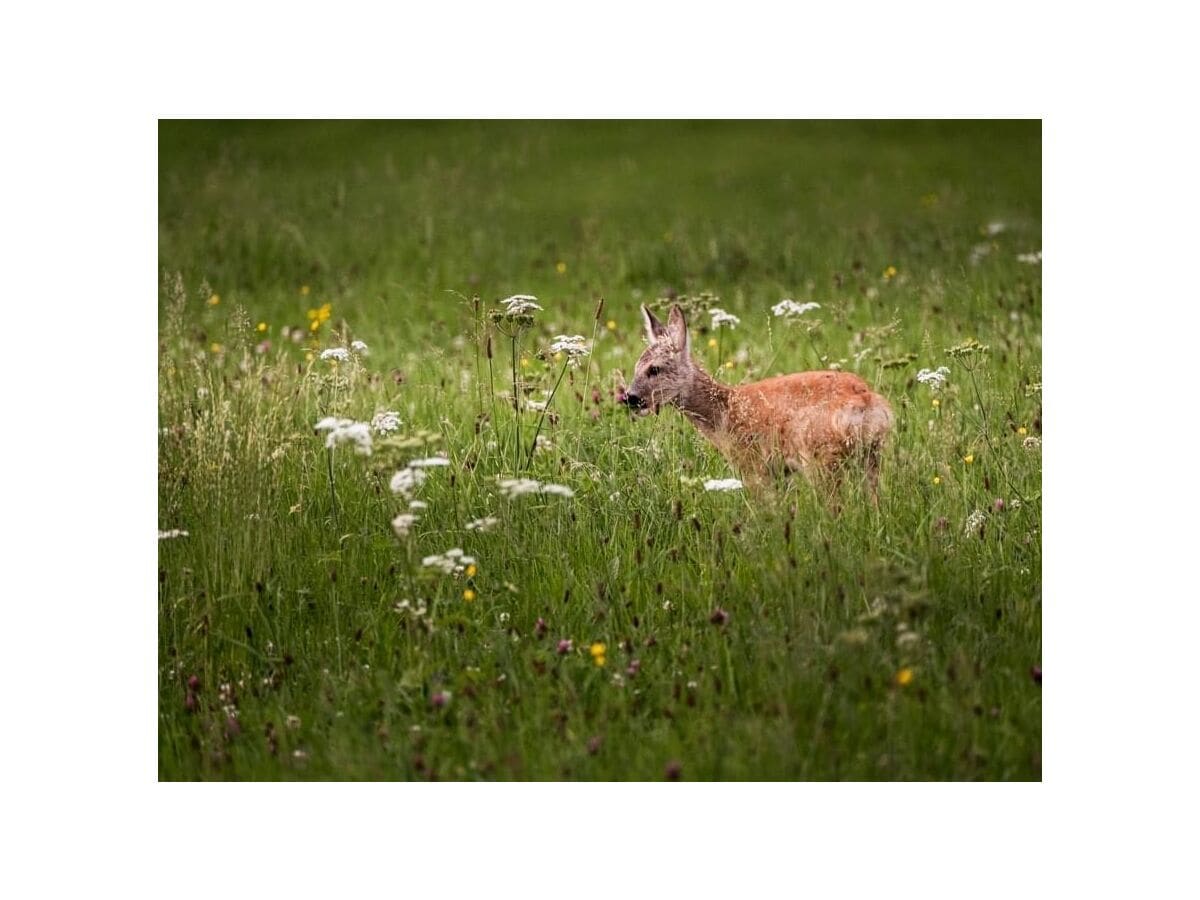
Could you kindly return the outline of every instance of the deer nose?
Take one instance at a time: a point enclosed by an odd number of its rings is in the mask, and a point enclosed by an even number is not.
[[[625,396],[625,402],[628,407],[634,409],[638,409],[645,406],[645,401],[637,395],[628,392]]]

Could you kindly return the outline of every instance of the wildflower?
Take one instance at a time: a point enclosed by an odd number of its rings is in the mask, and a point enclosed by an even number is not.
[[[773,313],[775,317],[793,318],[798,317],[811,310],[820,308],[820,304],[815,302],[798,303],[791,299],[784,299],[771,307]]]
[[[704,489],[707,491],[735,491],[743,488],[743,484],[740,480],[732,478],[726,479],[711,479],[704,481]]]
[[[305,357],[306,362],[312,363],[315,357],[312,352],[311,352],[306,352]]]
[[[221,300],[220,296],[216,293],[212,293],[208,299],[207,302],[209,306],[215,306],[220,304]]]
[[[308,754],[305,750],[297,748],[292,753],[293,758],[300,762],[305,762],[308,758]]]
[[[993,236],[1000,234],[1006,230],[1007,226],[1004,222],[994,221],[987,224],[983,230],[986,235]]]
[[[940,407],[940,399],[934,398],[931,403],[932,407],[936,409],[936,408]]]
[[[326,447],[330,449],[341,443],[352,443],[358,455],[370,455],[372,451],[372,440],[369,425],[364,422],[357,422],[349,420],[337,420],[338,424],[329,428],[329,432],[326,438]],[[318,431],[321,425],[329,420],[327,419],[318,424]]]
[[[570,498],[574,496],[574,491],[567,486],[549,483],[544,484],[532,479],[523,478],[519,479],[499,479],[499,486],[502,493],[509,499],[528,494],[551,494]]]
[[[585,338],[580,335],[569,336],[563,335],[557,335],[550,347],[551,352],[557,354],[565,354],[568,360],[568,364],[577,368],[581,359],[589,354],[589,350],[585,345]]]
[[[348,360],[350,356],[350,351],[345,348],[337,347],[339,348],[330,348],[321,352],[320,357],[323,360],[334,360],[339,362],[343,362]]]
[[[466,524],[465,528],[469,531],[489,531],[495,528],[499,523],[499,519],[492,516],[487,516],[472,521]]]
[[[1006,506],[1005,502],[1003,498],[996,498],[993,503],[993,511],[998,513],[1003,512]]]
[[[223,345],[214,341],[211,345],[210,349],[213,354],[220,354],[223,350]]]
[[[1020,426],[1017,430],[1017,435],[1022,437],[1028,434],[1028,429],[1024,426]]]
[[[462,548],[453,548],[442,553],[423,557],[421,565],[425,568],[433,568],[449,575],[460,575],[466,570],[467,566],[473,565],[477,562],[475,558],[464,554]]]
[[[510,319],[522,316],[528,316],[532,311],[544,309],[536,302],[537,298],[531,295],[514,295],[499,302],[506,307],[503,316]]]
[[[420,517],[414,514],[408,513],[404,513],[396,516],[392,521],[392,526],[397,536],[402,539],[407,537],[412,527]]]
[[[972,464],[974,461],[974,453],[969,453],[963,457],[963,462],[968,465]]]
[[[406,468],[395,473],[390,481],[390,488],[393,493],[402,494],[407,497],[423,483],[427,476],[425,470]]]
[[[969,515],[964,524],[964,534],[967,536],[972,536],[981,532],[986,522],[986,514],[980,509],[976,509]]]
[[[433,693],[430,698],[431,705],[436,709],[444,708],[449,703],[452,698],[451,691],[440,690]]]
[[[1042,671],[1040,665],[1033,665],[1030,670],[1031,677],[1035,684],[1040,687],[1042,683]]]
[[[556,272],[560,275],[565,273],[567,269],[566,263],[562,261],[558,261],[555,266]]]
[[[189,536],[188,530],[178,529],[165,530],[158,530],[158,540],[171,539]]]
[[[300,287],[299,291],[302,296],[306,296],[310,293],[310,289],[309,285],[305,284]]]
[[[536,637],[540,638],[544,636],[548,629],[546,622],[542,617],[539,617],[536,622],[534,628],[534,633]]]
[[[606,323],[606,329],[610,331],[615,331],[617,327],[617,323],[614,319],[609,319]]]
[[[568,655],[573,649],[573,641],[569,639],[560,639],[556,647],[556,653],[559,655]]]
[[[323,418],[314,425],[314,431],[330,430],[334,430],[348,426],[353,424],[353,420],[329,416]]]
[[[895,681],[898,686],[904,687],[912,683],[914,676],[913,669],[906,667],[899,670],[896,674]]]
[[[372,430],[379,434],[389,434],[399,429],[402,423],[397,412],[393,411],[383,411],[375,414],[370,423]]]
[[[474,578],[478,571],[477,566],[473,563],[468,564],[465,570],[465,574],[467,578]]]
[[[266,332],[268,330],[268,326],[266,322],[260,321],[256,327],[257,332],[262,333]]]
[[[448,466],[450,463],[447,457],[435,456],[410,461],[408,467],[412,469],[419,469]]]
[[[355,340],[351,342],[350,349],[354,352],[364,356],[369,355],[369,350],[367,345],[362,340]]]
[[[520,368],[527,368],[530,364],[529,359],[523,356],[520,361]]]
[[[718,347],[718,342],[716,338],[710,338],[708,341],[708,346],[710,349],[714,349]]]
[[[984,354],[989,352],[990,348],[973,338],[970,338],[950,348],[946,348],[944,352],[949,356],[956,358],[969,356],[977,354]]]
[[[544,411],[547,407],[547,402],[543,401],[526,400],[525,405],[526,409],[533,411]]]
[[[321,323],[318,319],[313,319],[310,323],[309,330],[315,332],[320,328]]]
[[[606,645],[601,642],[596,642],[590,645],[589,651],[595,665],[601,667],[606,666]]]
[[[736,327],[740,322],[740,318],[719,308],[713,308],[708,311],[711,317],[711,328],[718,328],[723,325],[728,325],[731,329]]]
[[[939,390],[945,383],[950,373],[949,368],[942,366],[934,370],[924,368],[919,371],[916,376],[916,380],[921,383],[929,385],[932,390]]]
[[[903,648],[919,643],[920,639],[920,635],[913,631],[904,631],[897,637],[896,642],[897,646]]]
[[[472,589],[468,588],[463,591],[463,600],[466,602],[472,602],[477,598],[476,592]]]
[[[886,268],[883,273],[883,277],[888,280],[893,278],[899,273],[895,266],[889,264]]]
[[[1040,264],[1042,260],[1042,253],[1039,249],[1039,251],[1018,254],[1016,259],[1020,262],[1033,265]]]
[[[1035,436],[1032,435],[1025,437],[1022,443],[1023,448],[1030,450],[1036,450],[1040,448],[1041,444],[1041,439]]]
[[[301,726],[301,718],[295,715],[287,715],[285,721],[286,727],[290,730],[298,730]]]
[[[724,366],[725,369],[729,370],[733,369],[735,364],[734,361],[730,360],[725,363]]]
[[[941,480],[940,476],[934,476],[932,480],[932,484],[936,486],[936,485],[940,485],[941,481]]]
[[[722,608],[718,607],[712,613],[709,618],[710,623],[719,626],[723,626],[729,621],[729,613]]]

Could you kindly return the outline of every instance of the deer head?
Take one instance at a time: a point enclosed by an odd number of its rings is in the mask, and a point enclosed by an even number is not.
[[[695,380],[697,371],[690,355],[690,340],[682,310],[676,305],[671,308],[666,326],[645,307],[641,307],[648,346],[635,365],[633,381],[626,391],[625,403],[644,416],[652,411],[657,413],[663,404],[678,404],[681,397]]]

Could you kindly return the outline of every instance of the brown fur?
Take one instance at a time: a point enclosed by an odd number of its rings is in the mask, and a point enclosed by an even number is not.
[[[876,498],[880,448],[894,421],[889,404],[857,375],[838,371],[812,371],[779,376],[739,386],[724,385],[714,380],[691,358],[686,323],[678,306],[672,308],[666,327],[643,307],[649,345],[635,366],[635,377],[627,393],[655,413],[664,403],[676,406],[720,451],[739,472],[753,479],[801,470],[810,477],[827,473],[836,475],[845,459],[861,458],[872,499]]]

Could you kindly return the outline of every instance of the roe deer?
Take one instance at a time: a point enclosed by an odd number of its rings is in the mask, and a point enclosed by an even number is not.
[[[644,416],[666,404],[674,405],[709,439],[735,468],[754,479],[801,470],[809,477],[828,473],[836,483],[841,465],[848,457],[861,457],[872,501],[876,503],[880,448],[894,421],[888,402],[856,375],[839,371],[811,371],[779,376],[735,387],[719,383],[702,370],[690,355],[690,341],[684,316],[678,306],[672,307],[665,327],[644,305],[642,309],[648,345],[635,365],[634,378],[623,401]]]

